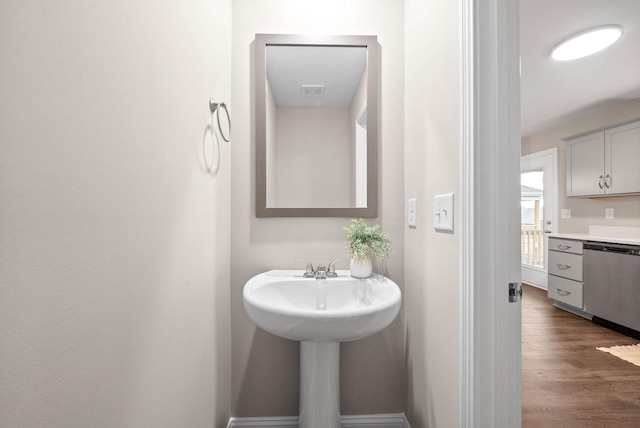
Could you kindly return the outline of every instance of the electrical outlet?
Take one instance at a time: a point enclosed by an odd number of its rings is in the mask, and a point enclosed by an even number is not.
[[[416,198],[413,198],[408,200],[408,226],[412,228],[416,228],[417,226],[417,215]]]
[[[454,216],[454,196],[453,192],[448,194],[438,195],[434,196],[434,229],[439,232],[453,232],[453,228],[454,224],[453,220]]]
[[[605,211],[605,219],[608,220],[613,220],[614,218],[614,209],[612,208],[606,208]]]
[[[561,218],[564,219],[570,219],[571,217],[571,209],[562,209],[561,212]]]

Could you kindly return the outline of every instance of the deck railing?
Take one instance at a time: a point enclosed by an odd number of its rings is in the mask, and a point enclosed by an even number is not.
[[[544,231],[534,226],[521,226],[521,263],[524,264],[542,267],[544,266],[544,257],[545,253],[544,242]]]

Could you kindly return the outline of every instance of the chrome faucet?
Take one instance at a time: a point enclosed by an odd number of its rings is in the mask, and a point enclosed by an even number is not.
[[[315,273],[315,278],[318,279],[326,279],[327,277],[327,270],[326,266],[319,264]]]
[[[319,264],[316,270],[313,266],[307,259],[297,258],[294,260],[306,262],[305,272],[303,274],[303,278],[314,278],[318,279],[335,278],[338,276],[335,270],[335,264],[340,261],[345,259],[336,259],[329,263],[328,267],[324,265]]]
[[[340,259],[336,259],[329,263],[328,268],[327,278],[334,278],[338,276],[335,270],[335,264],[339,261],[345,260],[341,258]]]
[[[305,271],[303,275],[304,278],[314,278],[315,276],[315,271],[312,264],[308,260],[300,258],[296,258],[295,260],[300,261],[302,261],[306,263],[306,267]]]

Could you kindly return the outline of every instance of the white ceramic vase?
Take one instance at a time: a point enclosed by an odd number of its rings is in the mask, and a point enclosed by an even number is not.
[[[357,278],[368,278],[372,273],[372,266],[371,259],[367,258],[360,260],[356,260],[352,258],[350,264],[351,276]]]

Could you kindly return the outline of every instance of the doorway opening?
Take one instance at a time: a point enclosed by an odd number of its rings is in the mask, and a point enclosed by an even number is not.
[[[547,234],[557,231],[557,148],[552,149],[523,156],[521,160],[521,235],[520,239],[521,251],[522,281],[540,288],[547,289],[547,266],[546,262]]]

